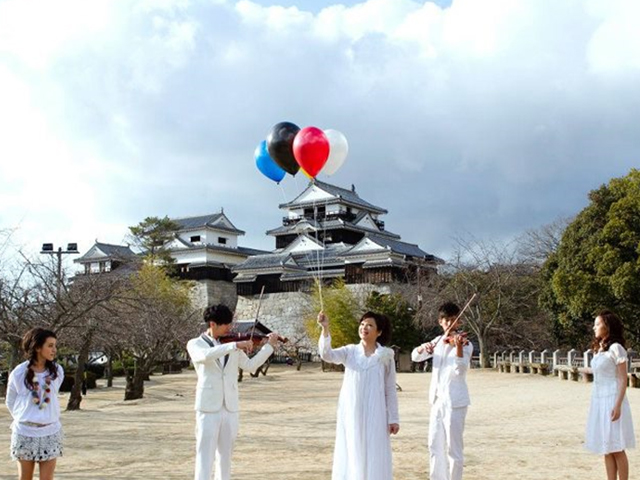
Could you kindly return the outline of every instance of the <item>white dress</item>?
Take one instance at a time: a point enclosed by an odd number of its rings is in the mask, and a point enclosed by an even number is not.
[[[613,343],[607,351],[597,353],[592,360],[591,365],[594,377],[591,400],[587,423],[585,448],[594,453],[603,455],[624,450],[635,447],[635,438],[630,407],[626,394],[623,400],[620,417],[616,422],[611,422],[611,412],[614,407],[618,393],[620,380],[616,374],[618,365],[627,361],[627,354],[624,348],[618,343]]]
[[[393,350],[378,345],[374,354],[367,358],[362,345],[349,345],[335,349],[331,349],[331,338],[321,336],[319,343],[319,354],[324,361],[345,365],[345,373],[338,404],[336,438],[332,475],[332,480],[392,480],[392,461],[389,424],[399,423],[396,387],[396,376]]]

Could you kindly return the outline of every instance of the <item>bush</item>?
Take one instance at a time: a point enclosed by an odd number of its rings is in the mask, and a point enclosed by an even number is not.
[[[114,377],[119,376],[125,376],[127,372],[132,372],[134,368],[134,360],[126,358],[124,365],[121,360],[114,360],[112,364],[112,374]]]

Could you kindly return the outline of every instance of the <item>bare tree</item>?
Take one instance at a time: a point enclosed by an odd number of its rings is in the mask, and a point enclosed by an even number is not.
[[[20,360],[19,349],[22,336],[28,329],[36,326],[45,327],[56,332],[63,344],[79,352],[78,367],[75,373],[75,381],[67,406],[68,410],[79,409],[82,398],[80,388],[96,325],[95,319],[101,308],[121,291],[122,278],[115,276],[92,275],[86,276],[70,276],[65,269],[59,269],[53,261],[45,262],[34,261],[19,251],[19,256],[12,261],[13,269],[3,269],[0,278],[0,338],[8,344],[11,352],[10,356],[9,367],[15,366]]]
[[[471,239],[458,238],[454,256],[439,275],[431,276],[426,285],[422,285],[421,300],[416,318],[426,327],[435,319],[438,306],[445,301],[454,301],[462,306],[476,293],[476,298],[462,318],[463,328],[470,331],[478,342],[481,366],[487,366],[491,349],[507,347],[516,348],[547,346],[552,341],[547,316],[536,306],[539,289],[538,266],[521,261],[512,246]]]
[[[550,223],[535,229],[528,230],[517,239],[517,253],[523,262],[541,265],[548,258],[550,254],[556,251],[558,247],[563,234],[569,224],[573,221],[574,217],[561,217]]]
[[[192,306],[189,292],[191,287],[190,283],[176,280],[168,276],[163,268],[146,263],[138,272],[130,277],[128,287],[122,296],[112,305],[114,314],[108,346],[123,359],[127,356],[133,357],[135,364],[134,372],[127,372],[127,383],[124,400],[142,398],[144,391],[144,380],[160,362],[173,359],[177,354],[183,352],[187,341],[197,334],[199,326],[195,309]]]

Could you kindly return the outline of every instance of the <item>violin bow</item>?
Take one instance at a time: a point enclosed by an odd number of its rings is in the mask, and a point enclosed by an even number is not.
[[[477,295],[477,293],[474,293],[464,306],[458,315],[453,322],[449,327],[444,333],[444,334],[437,339],[433,346],[435,347],[442,338],[446,338],[453,329],[457,326],[458,322],[466,310],[470,305]]]
[[[249,340],[252,341],[257,323],[258,321],[261,304],[264,292],[265,286],[264,284],[261,289],[256,315],[252,328]]]

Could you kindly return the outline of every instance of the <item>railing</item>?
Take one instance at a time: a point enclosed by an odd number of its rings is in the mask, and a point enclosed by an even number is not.
[[[554,375],[562,379],[589,382],[593,380],[593,373],[591,367],[591,362],[594,354],[592,350],[582,352],[572,349],[566,352],[559,350],[551,352],[545,350],[540,352],[536,351],[509,351],[495,352],[493,356],[493,365],[498,371],[506,373],[535,373],[545,375]],[[628,384],[633,387],[640,386],[640,358],[636,352],[628,349]]]

